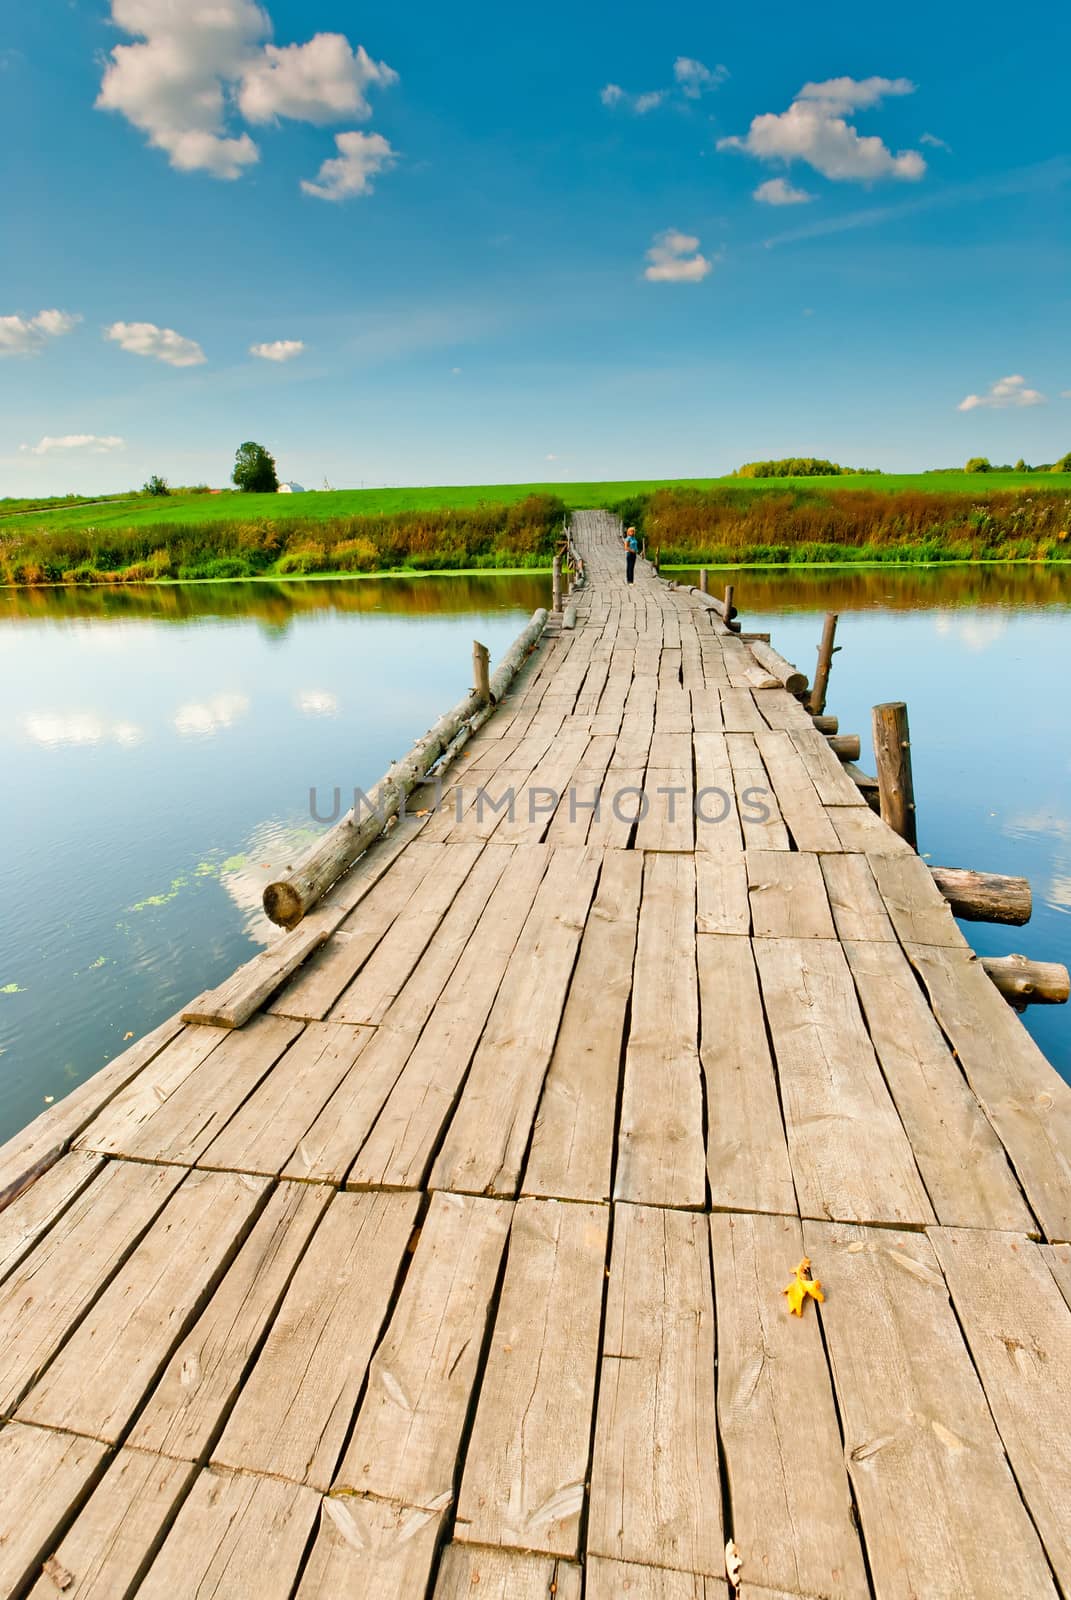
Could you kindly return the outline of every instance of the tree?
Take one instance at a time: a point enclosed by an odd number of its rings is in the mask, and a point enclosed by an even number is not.
[[[1028,472],[1031,470],[1023,458],[1019,458],[1015,464],[1014,470],[1017,472]]]
[[[987,458],[981,457],[973,457],[966,462],[964,470],[968,473],[990,472],[991,468],[991,464]]]
[[[1064,473],[1071,473],[1071,452],[1068,452],[1054,464],[1052,470]]]
[[[247,441],[238,447],[232,480],[241,491],[251,493],[276,493],[279,486],[275,461],[265,447],[253,441]]]
[[[159,475],[153,474],[143,486],[143,492],[151,496],[169,496],[170,488],[166,480]]]

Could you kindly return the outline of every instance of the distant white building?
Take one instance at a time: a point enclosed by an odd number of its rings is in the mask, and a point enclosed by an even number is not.
[[[284,494],[302,493],[306,492],[305,487],[296,482],[284,482],[279,485],[277,493]]]

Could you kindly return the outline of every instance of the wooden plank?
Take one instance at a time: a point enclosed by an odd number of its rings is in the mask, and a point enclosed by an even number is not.
[[[101,1172],[102,1159],[83,1152],[73,1152],[60,1158],[0,1215],[0,1280],[7,1276],[82,1190]]]
[[[822,939],[835,939],[836,933],[825,889],[819,857],[814,854],[776,850],[763,851],[747,850],[746,862],[753,933],[758,936]]]
[[[213,1453],[214,1464],[265,1472],[325,1489],[333,1477],[375,1343],[388,1316],[394,1285],[418,1211],[418,1196],[405,1194],[337,1194],[296,1271],[262,1350]]]
[[[630,1600],[727,1600],[729,1591],[725,1583],[713,1577],[609,1560],[601,1557],[591,1557],[586,1566],[586,1600],[621,1600],[625,1595]],[[785,1600],[766,1591],[751,1590],[754,1600]]]
[[[701,1022],[700,1050],[707,1095],[707,1167],[712,1207],[796,1215],[797,1204],[774,1070],[768,1046],[761,998],[750,941],[729,935],[699,935],[697,945]]]
[[[85,1496],[106,1458],[106,1448],[100,1442],[11,1422],[0,1429],[0,1479],[4,1486],[3,1520],[0,1535],[0,1593],[10,1596],[24,1591],[53,1547],[58,1533],[76,1505]]]
[[[582,1586],[581,1569],[574,1564],[552,1558],[462,1544],[452,1544],[444,1551],[433,1600],[471,1600],[477,1592],[481,1600],[581,1600]]]
[[[490,845],[414,975],[382,1026],[366,1057],[344,1083],[298,1150],[293,1175],[325,1175],[342,1182],[349,1168],[349,1184],[415,1187],[422,1183],[446,1119],[551,855],[543,845],[520,850]]]
[[[648,766],[644,782],[645,811],[640,816],[636,832],[635,849],[649,851],[679,851],[691,853],[695,847],[694,786],[690,760],[687,767],[660,769]]]
[[[9,1415],[115,1273],[182,1180],[181,1170],[116,1162],[105,1167],[0,1287],[0,1415]]]
[[[1003,1143],[1029,1203],[1051,1242],[1071,1241],[1071,1087],[1056,1073],[978,963],[958,950],[908,945],[907,954],[924,983],[938,1021],[956,1053],[970,1085]]]
[[[162,1105],[229,1035],[226,1029],[194,1026],[183,1028],[128,1086],[114,1097],[76,1140],[76,1148],[85,1148],[107,1154],[118,1154]]]
[[[788,731],[803,730],[813,731],[813,723],[810,715],[800,701],[782,687],[752,690],[752,699],[766,723],[771,729]]]
[[[318,1534],[294,1600],[413,1600],[427,1592],[442,1530],[444,1510],[431,1511],[349,1496],[342,1498],[326,1497],[321,1503]]]
[[[935,882],[926,863],[915,854],[873,855],[869,861],[872,873],[899,939],[905,943],[942,946],[966,950],[968,945],[954,918],[950,907]]]
[[[768,725],[757,708],[750,689],[733,687],[719,690],[723,727],[727,733],[754,733],[768,731]]]
[[[866,857],[862,855],[844,853],[821,856],[822,871],[838,937],[843,941],[896,942],[895,934]]]
[[[643,861],[638,852],[609,852],[602,867],[598,891],[587,922],[535,1124],[522,1189],[527,1194],[595,1201],[609,1198],[622,1047],[627,1007],[632,988]]]
[[[120,1129],[108,1144],[130,1158],[193,1165],[302,1030],[301,1022],[261,1013],[241,1029],[227,1032],[221,1044],[160,1103],[154,1112],[124,1133]],[[99,1148],[91,1127],[85,1137],[89,1148]]]
[[[431,1511],[452,1501],[458,1454],[513,1210],[510,1203],[441,1193],[434,1195],[393,1317],[370,1366],[367,1390],[351,1439],[334,1480],[334,1489],[366,1494]]]
[[[408,813],[389,824],[386,832],[378,837],[328,892],[323,898],[321,905],[323,910],[344,909],[350,912],[371,891],[400,855],[426,827],[428,819],[415,814],[415,808],[411,808]]]
[[[952,1225],[1034,1232],[1037,1227],[998,1138],[947,1045],[903,952],[897,944],[844,942],[844,948],[882,1070],[908,1135],[939,1221]]]
[[[604,783],[599,819],[593,819],[587,835],[588,846],[605,850],[627,848],[636,828],[643,795],[645,768],[641,765],[616,767],[611,763]]]
[[[769,730],[755,735],[755,742],[761,755],[785,822],[799,851],[839,850],[840,841],[829,819],[796,747],[788,733],[780,730]]]
[[[1067,1304],[1071,1308],[1071,1245],[1062,1244],[1054,1246],[1037,1246]]]
[[[696,850],[737,866],[743,846],[735,779],[730,761],[727,741],[723,733],[696,734],[694,743],[695,783]],[[755,809],[749,806],[749,816]]]
[[[202,1459],[234,1401],[264,1333],[274,1317],[301,1256],[333,1193],[326,1186],[284,1183],[276,1188],[235,1260],[191,1329],[182,1337],[126,1442],[140,1449],[190,1461]]]
[[[276,1175],[291,1164],[292,1158],[340,1084],[375,1037],[374,1029],[333,1022],[311,1023],[201,1155],[198,1163],[200,1167]]]
[[[742,1556],[741,1587],[748,1594],[752,1585],[838,1600],[865,1600],[869,1593],[863,1557],[853,1519],[851,1496],[831,1382],[817,1316],[789,1317],[782,1290],[804,1252],[801,1227],[797,1219],[768,1216],[724,1215],[710,1218],[718,1337],[718,1417],[733,1518],[733,1538]],[[801,1442],[800,1425],[805,1417],[805,1443]]]
[[[832,940],[755,940],[754,947],[777,1065],[791,1161],[801,1216],[924,1225],[935,1220],[905,1132],[883,1079],[861,1013],[843,950]]]
[[[191,1463],[164,1460],[126,1448],[115,1456],[105,1475],[71,1527],[51,1553],[49,1568],[30,1589],[30,1600],[96,1600],[131,1593],[194,1475]]]
[[[183,1009],[182,1020],[188,1024],[201,1024],[233,1028],[242,1026],[330,936],[346,915],[343,909],[325,910],[321,908],[305,918],[299,926],[277,938],[216,988],[205,992]]]
[[[1042,1600],[1056,1594],[1044,1553],[1016,1487],[979,1380],[963,1342],[932,1247],[924,1236],[806,1221],[804,1247],[828,1293],[821,1314],[841,1416],[845,1452],[876,1594],[898,1597],[926,1596],[928,1600],[1006,1600],[1012,1571],[1015,1592]]]
[[[640,980],[635,984],[624,1071],[615,1198],[651,1204],[702,1206],[707,1198],[702,1126],[702,1086],[698,1044],[699,1024],[695,942],[695,867],[693,858],[669,853],[646,856],[635,966]]]
[[[1019,1488],[1037,1528],[1061,1590],[1071,1591],[1071,1410],[1071,1314],[1038,1247],[1020,1235],[1003,1232],[941,1228],[929,1234],[952,1297],[952,1301]]]
[[[600,860],[597,852],[564,848],[555,850],[486,1023],[456,1111],[431,1172],[430,1187],[472,1193],[515,1194],[542,1085],[552,1053],[577,952],[598,875]]]
[[[589,1554],[714,1576],[724,1573],[724,1542],[718,1469],[714,1382],[714,1320],[706,1219],[691,1213],[621,1204],[616,1207],[591,1480],[587,1540]]]
[[[808,716],[806,727],[791,727],[789,731],[791,739],[823,805],[840,807],[847,806],[855,808],[866,805],[865,797],[827,741],[811,723]]]
[[[182,1030],[181,1018],[176,1015],[161,1024],[75,1088],[56,1105],[49,1107],[11,1140],[0,1147],[0,1211],[10,1204],[64,1153],[76,1137]]]
[[[254,1592],[258,1600],[289,1600],[306,1546],[314,1526],[320,1502],[314,1490],[276,1479],[248,1474],[226,1474],[208,1470],[199,1475],[161,1549],[137,1592],[139,1600],[173,1600],[180,1595],[212,1597],[216,1600],[244,1600]]]
[[[842,850],[873,855],[914,854],[912,847],[867,806],[839,805],[826,807],[826,813],[833,826]]]
[[[332,1009],[332,1019],[374,1025],[380,1023],[416,966],[427,945],[474,868],[484,845],[480,840],[444,846],[433,870],[428,873]]]
[[[266,1181],[224,1173],[193,1173],[185,1180],[18,1409],[20,1420],[69,1429],[116,1444],[148,1389],[155,1383],[174,1347],[227,1266],[267,1190]]]
[[[747,870],[742,854],[717,856],[701,850],[696,856],[697,928],[699,933],[748,935],[751,927],[751,912],[747,880]]]
[[[749,849],[790,849],[788,832],[775,793],[752,734],[727,733],[725,738],[731,764],[739,821],[745,847]]]
[[[462,1480],[454,1537],[461,1540],[569,1556],[577,1555],[587,1473],[599,1343],[600,1316],[606,1261],[608,1208],[525,1199],[515,1209],[507,1267]]]

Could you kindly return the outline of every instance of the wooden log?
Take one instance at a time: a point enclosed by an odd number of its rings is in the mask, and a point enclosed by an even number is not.
[[[813,715],[813,722],[817,731],[827,735],[836,735],[839,728],[839,718],[831,715]]]
[[[818,660],[814,684],[810,694],[809,708],[813,714],[820,715],[825,709],[829,675],[832,663],[832,656],[837,648],[834,643],[838,614],[828,612],[825,617],[822,636],[818,649]]]
[[[879,791],[880,813],[883,820],[913,848],[917,848],[917,833],[907,710],[904,702],[892,702],[873,707],[873,735]]]
[[[739,633],[741,625],[736,617],[735,607],[731,616],[726,614],[724,602],[693,586],[688,590],[702,606],[711,611],[735,633]]]
[[[734,596],[735,592],[734,585],[729,584],[724,587],[723,608],[723,619],[727,622],[736,616],[737,612],[734,602]]]
[[[555,615],[560,615],[562,607],[562,558],[560,554],[554,554],[552,565],[552,610]]]
[[[472,650],[473,654],[474,690],[484,704],[490,704],[489,649],[478,641],[473,641]]]
[[[270,883],[264,891],[263,905],[270,919],[287,928],[295,928],[308,911],[398,815],[403,803],[436,764],[455,753],[475,729],[488,719],[492,706],[499,701],[546,626],[547,611],[538,609],[498,666],[489,683],[490,707],[473,691],[446,713],[400,762],[395,763],[368,796],[369,814],[362,818],[353,810],[329,831],[288,878]]]
[[[806,692],[808,684],[807,677],[769,645],[754,640],[748,647],[756,661],[791,694],[799,696]]]
[[[1034,961],[1018,953],[1003,957],[980,957],[980,963],[997,988],[1012,1005],[1019,1009],[1030,1003],[1065,1004],[1071,996],[1071,977],[1066,966],[1059,963]]]
[[[706,568],[701,568],[699,575],[699,588],[701,593],[708,594],[708,572]]]
[[[861,740],[858,734],[835,734],[826,736],[831,749],[844,761],[857,761],[861,753]]]
[[[563,630],[568,631],[575,629],[577,617],[577,608],[575,603],[571,603],[565,607],[563,615],[562,626]]]
[[[977,872],[969,869],[957,869],[935,866],[930,869],[938,888],[950,903],[954,915],[962,920],[995,922],[1020,926],[1029,921],[1032,910],[1032,897],[1029,882],[1023,878]]]

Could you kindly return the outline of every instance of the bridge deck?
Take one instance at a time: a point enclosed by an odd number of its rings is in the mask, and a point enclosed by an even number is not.
[[[980,969],[923,863],[873,815],[795,699],[756,683],[748,647],[643,568],[628,589],[610,518],[577,519],[590,570],[575,629],[547,639],[452,774],[438,812],[413,816],[365,857],[329,897],[350,914],[330,939],[240,1031],[166,1023],[0,1152],[0,1191],[21,1192],[0,1215],[0,1594],[80,1600],[198,1597],[540,1600],[726,1600],[726,1542],[734,1542],[744,1597],[1043,1598],[1071,1591],[1071,1094]],[[791,1318],[782,1289],[806,1252],[827,1296]],[[513,814],[474,805],[479,786],[518,796]]]

